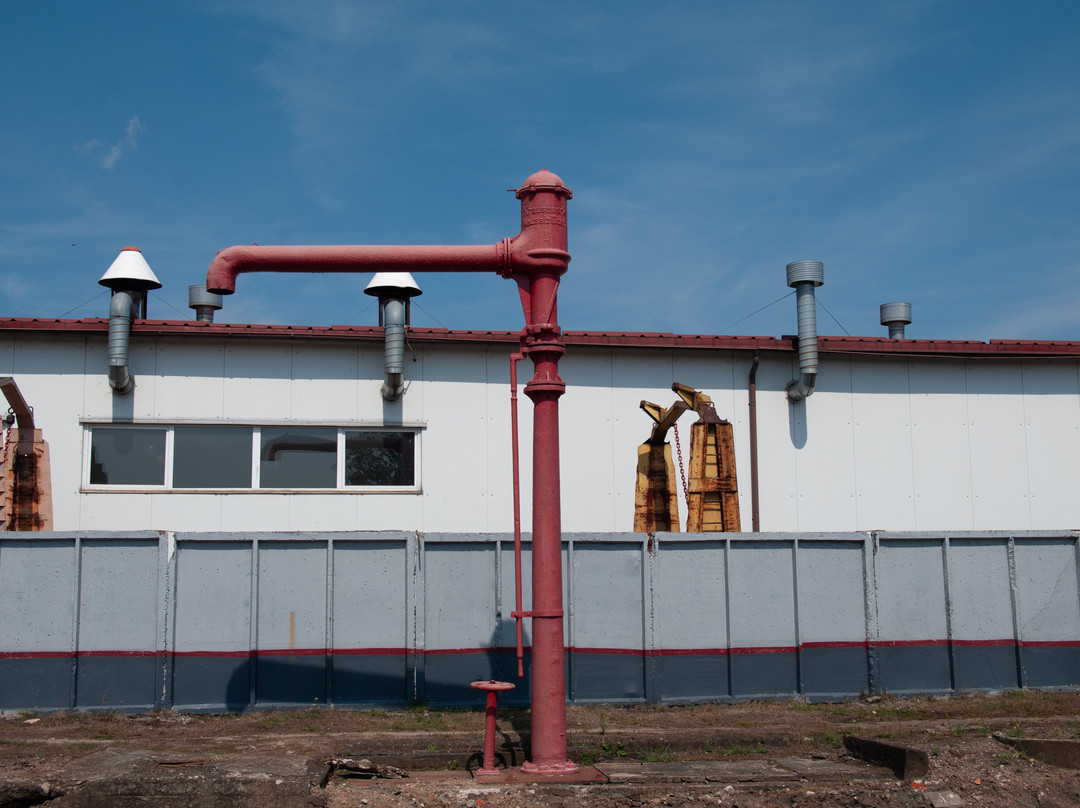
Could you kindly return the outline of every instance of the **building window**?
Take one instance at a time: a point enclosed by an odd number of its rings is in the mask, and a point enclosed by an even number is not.
[[[337,430],[326,428],[271,428],[263,427],[261,431],[260,473],[259,488],[336,488]]]
[[[405,432],[345,431],[345,486],[411,486],[415,484],[415,462],[414,433]]]
[[[164,484],[166,429],[95,428],[90,460],[89,482],[93,485],[159,486]]]
[[[87,464],[83,483],[90,491],[122,488],[176,491],[270,491],[388,491],[419,492],[419,429],[333,427],[201,425],[86,425]]]
[[[245,488],[251,486],[252,452],[252,429],[248,427],[204,426],[178,426],[173,428],[174,441],[172,471],[174,488]]]

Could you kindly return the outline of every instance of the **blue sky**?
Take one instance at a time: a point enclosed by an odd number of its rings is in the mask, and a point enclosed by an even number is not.
[[[0,316],[106,316],[108,303],[96,282],[123,246],[138,246],[165,285],[150,300],[150,317],[188,318],[187,286],[202,282],[214,252],[235,244],[489,244],[519,232],[519,203],[506,191],[542,167],[558,173],[575,192],[569,208],[571,265],[560,291],[560,323],[566,329],[777,335],[796,331],[794,297],[746,317],[786,294],[784,264],[801,258],[825,262],[818,330],[827,334],[882,335],[877,305],[900,299],[914,304],[910,337],[941,339],[1080,339],[1080,3],[979,1],[847,2],[415,2],[411,0],[209,0],[93,3],[3,0],[0,17]],[[364,276],[246,275],[218,321],[311,324],[375,324]],[[413,325],[516,330],[523,323],[514,285],[495,276],[422,276]]]

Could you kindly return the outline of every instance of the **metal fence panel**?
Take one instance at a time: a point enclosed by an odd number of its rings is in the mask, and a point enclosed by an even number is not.
[[[187,541],[178,542],[174,589],[175,600],[173,638],[173,701],[179,707],[213,706],[244,707],[251,702],[251,594],[253,542],[249,540]]]
[[[0,704],[5,709],[142,709],[231,710],[290,705],[403,705],[419,699],[435,705],[480,705],[470,681],[497,677],[519,685],[505,703],[527,703],[530,680],[516,678],[512,539],[502,534],[330,533],[148,533],[0,534]],[[846,699],[863,692],[923,693],[1018,687],[1059,688],[1080,686],[1080,557],[1076,532],[997,533],[987,531],[942,534],[575,534],[565,537],[563,564],[569,700],[682,702],[758,698]],[[523,576],[524,607],[531,607],[529,574]]]

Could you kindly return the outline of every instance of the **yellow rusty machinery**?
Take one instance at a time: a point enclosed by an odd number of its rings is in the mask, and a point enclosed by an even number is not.
[[[52,529],[51,481],[48,444],[43,439],[41,430],[35,428],[32,408],[27,405],[14,379],[10,377],[0,377],[0,392],[10,405],[7,416],[3,418],[4,433],[0,439],[0,530],[13,531],[47,531]]]
[[[671,407],[665,408],[644,400],[639,405],[655,422],[649,439],[638,448],[634,531],[680,531],[677,484],[670,445],[666,441],[667,431],[675,426],[680,416],[689,409],[700,416],[691,428],[689,469],[685,493],[688,509],[687,532],[740,532],[740,521],[732,424],[719,418],[710,397],[686,385],[675,383],[671,389],[680,397]]]

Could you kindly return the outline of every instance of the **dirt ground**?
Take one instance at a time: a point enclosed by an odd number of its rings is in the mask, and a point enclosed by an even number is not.
[[[222,715],[146,714],[6,714],[0,722],[0,806],[244,805],[409,808],[458,805],[475,808],[591,805],[601,808],[652,806],[915,806],[940,805],[1065,807],[1080,805],[1080,771],[1047,764],[994,738],[995,733],[1011,738],[1080,741],[1080,693],[1022,692],[949,698],[872,698],[850,703],[759,702],[686,706],[580,706],[567,709],[568,742],[574,762],[608,774],[611,782],[595,784],[481,781],[469,777],[483,743],[483,713],[476,711],[319,709]],[[851,735],[922,750],[929,756],[929,773],[913,781],[850,754],[842,739]],[[519,766],[527,753],[529,718],[527,711],[499,711],[498,751],[511,766]],[[391,774],[395,766],[410,774],[403,779],[362,779],[328,769],[327,760],[364,757]]]

